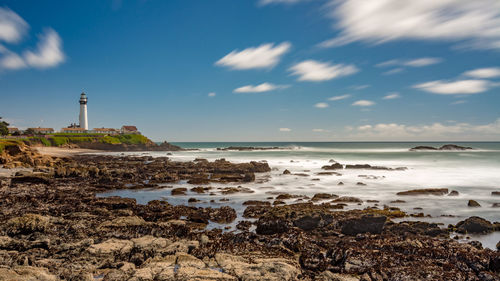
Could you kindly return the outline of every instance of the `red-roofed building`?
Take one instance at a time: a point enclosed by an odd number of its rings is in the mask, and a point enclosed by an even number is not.
[[[121,133],[124,134],[140,134],[136,126],[125,125],[121,127]]]

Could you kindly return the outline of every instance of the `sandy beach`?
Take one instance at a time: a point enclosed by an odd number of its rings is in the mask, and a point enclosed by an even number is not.
[[[94,153],[99,152],[101,151],[89,149],[75,148],[71,148],[49,147],[36,147],[35,149],[41,154],[56,157],[71,157],[71,156],[83,154],[88,153]]]

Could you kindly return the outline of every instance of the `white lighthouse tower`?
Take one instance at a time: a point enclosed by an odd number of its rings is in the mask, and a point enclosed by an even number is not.
[[[87,98],[85,94],[85,93],[82,92],[79,102],[80,104],[79,126],[81,128],[85,128],[83,129],[88,130],[87,108]]]

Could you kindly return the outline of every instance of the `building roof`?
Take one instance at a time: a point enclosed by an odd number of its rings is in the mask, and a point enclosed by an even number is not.
[[[43,128],[40,127],[36,128],[28,128],[33,130],[36,131],[54,131],[54,129],[52,128]]]
[[[117,129],[111,128],[95,128],[92,130],[97,131],[118,131]]]
[[[85,128],[81,128],[77,127],[76,128],[70,127],[66,128],[62,128],[62,131],[86,131]]]
[[[136,126],[124,126],[126,125],[122,126],[123,131],[124,130],[131,131],[136,131],[138,130]]]
[[[18,131],[19,129],[15,127],[8,127],[8,130],[11,131],[11,130],[14,131]]]

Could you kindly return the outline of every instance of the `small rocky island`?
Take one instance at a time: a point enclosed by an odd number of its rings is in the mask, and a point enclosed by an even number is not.
[[[453,144],[447,144],[440,147],[424,146],[417,146],[410,149],[410,151],[458,151],[469,150],[473,150],[473,148],[471,147],[461,146]]]
[[[163,184],[184,181],[199,185],[189,190],[185,188],[172,189],[172,196],[205,193],[209,195],[224,194],[229,201],[232,194],[253,192],[240,184],[256,181],[256,175],[269,172],[272,168],[265,162],[232,163],[224,160],[210,161],[199,159],[189,162],[175,162],[166,157],[139,157],[88,155],[58,158],[40,155],[27,145],[11,145],[2,149],[1,163],[5,165],[15,162],[32,169],[0,178],[0,280],[95,280],[112,281],[125,280],[138,281],[151,280],[467,280],[500,280],[500,252],[483,248],[480,242],[460,243],[450,238],[451,233],[473,234],[500,231],[500,223],[473,216],[454,225],[443,226],[433,223],[403,220],[409,215],[394,207],[385,206],[345,211],[346,204],[357,204],[360,200],[353,197],[340,197],[334,194],[319,193],[310,198],[289,194],[275,194],[267,201],[247,200],[243,217],[239,219],[235,210],[221,202],[211,207],[197,207],[195,198],[187,205],[173,205],[161,200],[153,200],[145,205],[137,204],[136,199],[115,197],[96,197],[99,193],[119,189],[142,188],[166,188]],[[206,227],[214,223],[224,226],[236,222],[238,231],[225,231],[219,227]],[[336,162],[323,169],[344,169]],[[225,184],[224,188],[211,187],[214,183]]]

